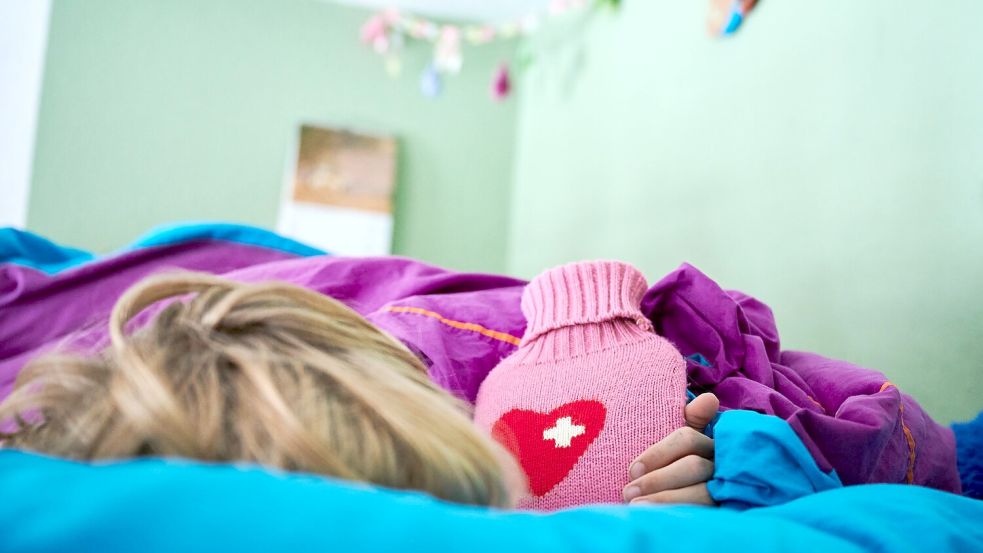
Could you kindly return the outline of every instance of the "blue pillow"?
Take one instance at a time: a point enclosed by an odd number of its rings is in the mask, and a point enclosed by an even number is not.
[[[249,466],[215,465],[173,460],[145,459],[105,464],[78,463],[9,450],[0,450],[0,551],[138,551],[142,553],[228,550],[240,553],[279,551],[465,551],[471,553],[529,551],[588,551],[605,552],[647,550],[664,552],[787,551],[795,548],[824,551],[983,551],[983,502],[919,487],[894,485],[856,486],[815,494],[778,506],[742,512],[714,508],[597,506],[547,514],[497,511],[442,502],[420,493],[396,491],[305,475],[284,474]]]

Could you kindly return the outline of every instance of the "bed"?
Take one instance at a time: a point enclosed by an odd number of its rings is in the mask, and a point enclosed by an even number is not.
[[[825,397],[804,393],[800,404],[776,404],[793,414],[769,413],[812,428],[822,424],[855,425],[854,439],[883,441],[874,458],[835,449],[805,433],[803,455],[831,475],[838,470],[837,485],[805,490],[794,497],[782,497],[733,508],[592,506],[549,514],[498,511],[443,503],[428,496],[246,466],[198,463],[176,459],[147,459],[83,464],[14,450],[0,450],[0,551],[184,551],[226,549],[241,551],[300,550],[636,551],[778,551],[801,550],[856,551],[983,551],[983,502],[943,491],[907,484],[838,485],[880,481],[917,483],[958,492],[958,484],[922,474],[923,467],[954,460],[916,447],[936,434],[952,441],[952,431],[930,423],[911,399],[876,378],[867,385],[885,413],[907,413],[898,423],[871,424],[879,412],[861,409],[855,420],[831,407]],[[325,253],[261,229],[231,224],[178,225],[156,230],[106,259],[50,242],[41,237],[8,229],[0,234],[0,399],[8,393],[19,370],[29,359],[58,344],[96,350],[106,339],[97,328],[121,290],[141,277],[164,267],[237,274],[245,278],[260,278],[274,265],[292,281],[307,279],[315,290],[329,264],[303,262]],[[436,381],[464,399],[472,399],[482,375],[515,347],[524,325],[521,314],[502,317],[516,301],[524,283],[504,276],[454,274],[408,260],[389,259],[357,263],[329,291],[404,341],[425,361]],[[343,283],[397,277],[384,297],[357,291]],[[725,360],[690,356],[693,371],[708,377]],[[431,300],[439,294],[453,294],[458,310],[452,316]],[[768,362],[768,331],[760,331],[761,355]],[[499,314],[494,326],[480,319],[487,311]],[[452,339],[435,342],[428,337],[448,331]],[[738,297],[750,313],[757,304]],[[976,448],[965,455],[978,459],[983,453]]]

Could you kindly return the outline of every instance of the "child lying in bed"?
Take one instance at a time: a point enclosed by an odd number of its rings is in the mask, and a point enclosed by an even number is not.
[[[47,355],[32,362],[19,375],[16,388],[0,407],[0,419],[5,425],[0,444],[75,459],[115,459],[142,456],[173,456],[212,461],[247,461],[288,470],[320,474],[396,488],[418,489],[451,501],[499,507],[511,504],[502,465],[506,455],[474,429],[461,402],[431,382],[421,362],[400,343],[330,297],[287,284],[241,284],[207,274],[188,274],[148,278],[125,293],[114,308],[109,325],[111,345],[97,356]],[[171,301],[148,325],[130,335],[126,331],[136,315],[158,301],[189,296],[189,301]]]
[[[326,296],[287,284],[243,284],[208,275],[190,274],[152,277],[128,290],[116,304],[109,322],[110,346],[97,356],[52,355],[40,357],[20,373],[15,390],[0,407],[0,421],[8,421],[2,444],[75,459],[126,458],[140,456],[172,456],[214,461],[249,461],[288,470],[310,472],[398,488],[420,489],[447,500],[505,507],[524,495],[524,483],[505,453],[476,430],[465,415],[464,404],[432,383],[418,359],[397,341],[343,305]],[[689,433],[676,432],[664,447],[655,446],[643,457],[653,471],[664,459],[660,490],[681,489],[667,501],[712,504],[704,484],[713,475],[713,441],[691,428]],[[680,397],[668,401],[663,423],[684,426],[682,396],[684,381],[682,359],[669,345],[678,381],[669,388]],[[704,426],[716,412],[716,399],[707,393],[686,409],[693,425]],[[171,301],[142,328],[130,334],[125,330],[142,322],[133,318],[159,301],[190,295],[190,301]],[[591,503],[610,499],[587,486],[565,504]],[[623,481],[627,467],[601,467],[600,481]],[[675,463],[693,452],[701,455],[697,464]],[[635,435],[637,446],[657,435]],[[650,477],[638,480],[654,493]]]
[[[278,291],[198,278],[195,284],[170,283],[128,293],[114,311],[111,345],[97,361],[46,359],[20,374],[17,390],[0,410],[0,420],[24,415],[19,427],[10,430],[7,444],[77,458],[175,455],[216,460],[242,460],[425,491],[457,501],[505,506],[509,464],[493,443],[474,432],[446,394],[420,376],[424,368],[398,344],[349,311],[344,317],[291,287]],[[645,293],[641,313],[686,356],[687,381],[673,386],[714,390],[728,408],[746,408],[778,416],[765,418],[780,422],[821,472],[837,471],[843,483],[906,482],[958,491],[951,434],[931,421],[909,397],[903,396],[877,373],[807,354],[781,352],[760,303],[735,293],[724,294],[696,270],[685,266]],[[526,322],[518,306],[523,283],[503,277],[459,274],[396,258],[364,260],[322,257],[270,263],[232,273],[240,281],[287,280],[345,302],[410,347],[439,385],[472,402],[489,369],[517,349]],[[708,473],[720,473],[722,437],[715,443],[686,428],[674,430],[636,461],[619,451],[622,466],[605,479],[615,483],[618,497],[704,503],[727,496],[707,493]],[[244,328],[220,326],[212,307],[228,310],[260,289],[275,297],[309,298],[280,311],[294,315],[313,308],[302,320],[319,321],[339,317],[340,324],[318,335],[296,321],[259,315]],[[161,298],[197,292],[199,307],[186,311],[195,331],[157,321],[133,337],[125,337],[122,327],[135,312]],[[40,301],[73,288],[70,274],[51,283],[28,279],[20,297],[29,297],[22,307],[16,298],[3,307],[12,319],[20,307],[36,315]],[[717,407],[713,396],[698,398],[683,411],[682,395],[663,394],[667,401],[678,401],[675,427],[684,416],[691,427],[701,428]],[[551,425],[550,441],[560,450],[585,438],[588,429],[571,415],[566,425]],[[375,332],[347,349],[332,346],[335,331],[354,328]],[[345,377],[344,367],[363,367],[340,385],[322,376],[322,362],[333,366],[332,378]],[[20,335],[1,336],[20,358],[31,353]],[[66,307],[46,330],[76,325]],[[205,346],[207,364],[173,346]],[[611,500],[609,484],[604,496],[576,497],[564,504]],[[643,436],[631,446],[642,453],[659,435]],[[280,390],[257,384],[263,366]],[[650,331],[635,307],[628,319],[641,330]],[[242,392],[263,403],[241,410]],[[291,347],[273,350],[260,339],[276,339]],[[145,339],[155,336],[152,350],[141,354]],[[307,353],[321,351],[314,359],[295,354],[297,346]],[[514,454],[517,450],[499,432],[496,437]],[[286,377],[276,370],[280,365],[294,368]],[[362,359],[372,360],[373,371],[367,374]],[[264,360],[244,369],[236,363]],[[121,276],[127,267],[106,267]],[[355,433],[369,438],[343,440]],[[200,386],[190,377],[209,379]],[[307,377],[294,375],[302,365]]]

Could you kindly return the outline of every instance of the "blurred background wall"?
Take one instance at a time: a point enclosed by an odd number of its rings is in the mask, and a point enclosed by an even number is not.
[[[288,156],[299,122],[312,122],[396,135],[400,149],[393,251],[458,268],[504,272],[515,116],[513,103],[499,105],[488,102],[487,75],[500,60],[510,56],[513,44],[470,49],[462,73],[447,83],[438,103],[420,95],[417,76],[431,53],[426,48],[408,49],[403,76],[392,81],[382,69],[378,56],[358,42],[358,30],[370,12],[311,0],[55,0],[53,4],[28,219],[29,229],[73,245],[105,252],[123,245],[152,226],[177,220],[229,220],[274,227]]]
[[[967,417],[983,408],[983,44],[978,31],[983,2],[964,0],[935,3],[842,0],[762,2],[738,35],[723,41],[704,34],[705,2],[624,0],[621,10],[548,28],[528,42],[469,49],[462,75],[447,81],[445,93],[435,101],[420,96],[417,80],[430,51],[409,49],[402,78],[389,80],[375,54],[357,42],[358,28],[370,12],[311,0],[53,0],[27,228],[68,244],[108,252],[155,225],[176,220],[225,219],[273,227],[289,148],[301,121],[347,126],[397,135],[401,146],[394,251],[458,269],[507,272],[526,277],[556,263],[594,257],[625,259],[638,265],[653,280],[687,260],[728,288],[740,288],[773,306],[786,348],[811,350],[881,370],[943,421]],[[498,62],[517,53],[532,63],[518,78],[517,95],[501,106],[488,101],[488,75]]]
[[[543,37],[521,88],[515,187],[513,191],[509,270],[524,277],[563,261],[599,257],[624,259],[638,265],[653,280],[687,260],[724,285],[755,295],[773,307],[785,348],[810,350],[878,369],[944,419],[967,417],[983,406],[983,42],[977,23],[983,20],[983,3],[971,0],[949,1],[906,10],[912,3],[891,0],[764,1],[733,40],[714,40],[699,32],[707,9],[703,2],[626,1],[617,16],[596,18],[582,33]]]

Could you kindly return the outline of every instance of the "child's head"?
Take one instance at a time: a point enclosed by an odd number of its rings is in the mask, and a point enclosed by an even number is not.
[[[145,456],[176,456],[215,461],[247,461],[290,470],[316,473],[392,487],[422,490],[451,501],[505,506],[508,496],[495,446],[474,429],[461,404],[430,381],[421,362],[400,343],[339,302],[311,291],[281,283],[243,284],[199,273],[152,277],[126,291],[110,315],[110,345],[98,356],[49,355],[32,362],[19,376],[15,390],[0,407],[0,444],[75,459],[97,459]],[[139,331],[127,334],[128,322],[150,305],[165,299],[173,300]]]

